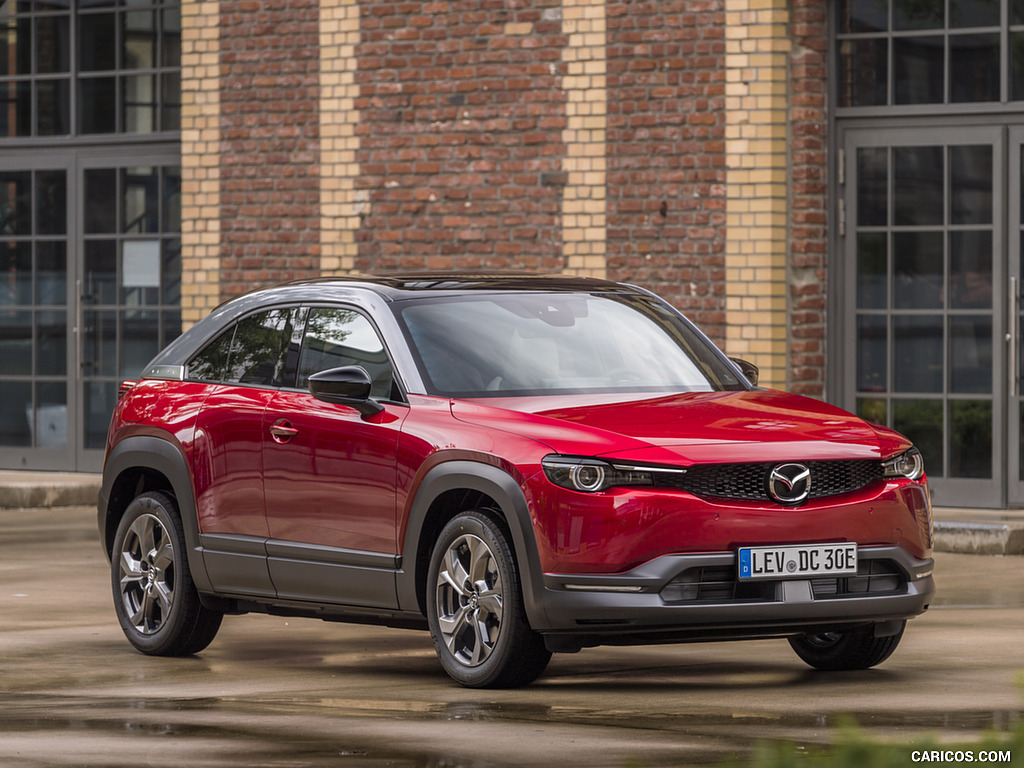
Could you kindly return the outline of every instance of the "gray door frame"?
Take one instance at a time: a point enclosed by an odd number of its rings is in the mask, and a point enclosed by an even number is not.
[[[63,149],[52,147],[25,147],[16,152],[0,152],[0,172],[64,170],[67,175],[66,277],[67,445],[62,448],[0,446],[0,469],[25,469],[79,471],[97,471],[102,467],[103,450],[84,448],[84,383],[82,372],[84,333],[82,327],[83,310],[80,286],[84,271],[84,178],[86,170],[92,168],[120,168],[180,164],[180,146],[176,141],[157,144],[140,144],[129,146],[102,143],[95,146]],[[35,241],[38,237],[33,233],[24,238]]]
[[[1007,457],[1007,506],[1018,507],[1024,506],[1024,457],[1021,444],[1024,437],[1022,394],[1021,366],[1024,362],[1024,334],[1021,321],[1024,303],[1020,298],[1024,281],[1024,243],[1021,238],[1024,225],[1024,145],[1024,124],[1008,127],[1007,174],[1009,178],[1007,204],[1008,229],[1007,242],[1007,299],[1008,307],[1005,313],[1007,317],[1006,344],[1014,349],[1008,356],[1007,374],[1004,378],[1008,393],[1007,431],[1009,435]]]
[[[76,447],[75,468],[79,471],[100,471],[105,450],[85,447],[85,432],[86,428],[84,367],[86,355],[84,347],[89,330],[83,324],[85,316],[84,297],[80,286],[85,274],[85,217],[80,213],[86,202],[85,173],[89,169],[112,168],[122,169],[143,166],[175,165],[181,163],[180,144],[175,142],[156,145],[141,145],[125,147],[98,146],[80,149],[77,153],[73,182],[74,198],[78,203],[74,236],[75,268],[79,283],[79,287],[75,295],[76,325],[76,358],[74,364],[76,370],[75,395],[77,403],[75,427],[75,443]],[[123,201],[117,200],[116,204],[121,205]]]
[[[1005,507],[1008,500],[1018,502],[1024,498],[1024,488],[1009,488],[1007,470],[1019,450],[1019,418],[1014,423],[1008,388],[1007,350],[1007,287],[1014,260],[1006,255],[1014,252],[1011,240],[1021,232],[1008,222],[1008,195],[1013,195],[1019,212],[1020,189],[1010,189],[1007,168],[1007,128],[990,122],[952,119],[935,128],[933,119],[924,127],[920,120],[886,121],[886,127],[879,127],[878,121],[852,121],[846,125],[837,125],[836,144],[840,166],[836,184],[837,226],[833,228],[834,253],[842,253],[838,266],[831,271],[832,318],[836,317],[829,340],[840,353],[831,356],[830,379],[834,384],[831,399],[850,411],[856,411],[857,247],[857,148],[869,147],[991,145],[993,149],[993,205],[992,396],[993,402],[992,477],[984,479],[931,476],[933,500],[939,506]],[[944,406],[944,465],[949,465],[948,416]],[[944,363],[942,402],[957,398],[949,393],[948,364]],[[943,232],[948,233],[951,227],[944,216]],[[886,397],[899,399],[889,386]],[[950,356],[947,332],[944,356]],[[948,174],[944,201],[948,207]],[[887,314],[891,317],[894,311],[890,304]],[[891,349],[891,335],[886,346]]]

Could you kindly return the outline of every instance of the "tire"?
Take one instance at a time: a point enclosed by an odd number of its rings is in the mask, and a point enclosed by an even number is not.
[[[796,653],[804,662],[817,669],[827,671],[839,671],[868,669],[885,661],[896,649],[904,633],[906,622],[902,621],[898,633],[884,637],[875,637],[873,627],[846,633],[835,632],[808,634],[790,638],[789,643]]]
[[[126,638],[141,653],[159,656],[184,656],[198,653],[213,641],[224,614],[202,607],[188,567],[186,549],[180,514],[172,497],[162,492],[147,492],[134,499],[127,508],[120,522],[115,536],[111,559],[111,582],[116,614]]]
[[[461,512],[445,526],[435,543],[428,571],[426,602],[430,632],[440,663],[448,675],[463,686],[474,688],[511,688],[529,684],[543,672],[551,657],[541,636],[532,630],[526,617],[517,565],[505,527],[497,514],[486,510]]]

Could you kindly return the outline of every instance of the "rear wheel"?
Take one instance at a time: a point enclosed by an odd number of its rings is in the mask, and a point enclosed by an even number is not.
[[[496,516],[485,510],[462,512],[446,525],[435,544],[428,572],[427,595],[427,614],[432,638],[442,667],[455,680],[466,687],[483,688],[518,687],[532,682],[543,672],[551,656],[540,635],[531,629],[526,618],[517,566],[504,527]]]
[[[148,492],[134,499],[127,508],[115,536],[111,560],[112,589],[117,617],[127,639],[138,650],[149,655],[180,656],[194,654],[207,647],[219,629],[224,614],[202,607],[188,568],[185,543],[180,514],[172,497],[162,492]]]
[[[789,643],[800,658],[811,666],[821,670],[830,671],[858,670],[873,667],[885,661],[895,650],[902,638],[906,622],[900,622],[899,631],[892,635],[883,637],[875,637],[873,627],[850,632],[838,632],[814,633],[790,638]]]

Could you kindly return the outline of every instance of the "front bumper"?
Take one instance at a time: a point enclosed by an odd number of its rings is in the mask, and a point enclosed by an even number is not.
[[[860,569],[857,576],[817,579],[787,579],[740,583],[736,578],[736,554],[730,553],[664,555],[626,573],[610,575],[545,574],[541,616],[530,616],[535,629],[543,634],[551,650],[572,651],[591,646],[777,637],[905,620],[925,611],[934,592],[933,559],[916,559],[900,546],[861,547],[857,553]]]

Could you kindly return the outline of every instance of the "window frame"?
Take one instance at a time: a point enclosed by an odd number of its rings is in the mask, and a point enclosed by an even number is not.
[[[887,0],[887,25],[885,29],[865,31],[842,31],[839,6],[830,4],[829,15],[830,102],[837,118],[904,115],[967,114],[1005,113],[1008,106],[1024,104],[1024,99],[1013,100],[1011,41],[1014,35],[1024,35],[1024,23],[1015,23],[1012,18],[1011,0],[1000,0],[999,22],[994,25],[962,26],[951,23],[945,9],[942,24],[933,28],[896,29],[893,0]],[[942,100],[933,102],[897,103],[894,41],[928,37],[942,37]],[[955,69],[952,64],[954,56],[951,40],[978,35],[997,35],[999,44],[997,98],[992,101],[953,101]],[[885,103],[865,105],[841,105],[843,86],[841,79],[843,72],[841,49],[845,42],[855,43],[874,39],[884,41],[886,54]]]
[[[136,7],[108,0],[103,5],[84,5],[80,2],[71,2],[67,9],[39,8],[34,5],[13,11],[9,17],[11,25],[21,20],[29,31],[27,40],[17,42],[28,49],[29,71],[0,74],[3,89],[27,88],[26,111],[29,131],[0,134],[0,147],[13,147],[25,144],[34,146],[63,145],[70,139],[98,144],[146,143],[171,139],[181,134],[181,0],[146,0]],[[114,18],[115,60],[113,69],[84,70],[80,59],[83,19],[111,13]],[[67,69],[60,71],[40,71],[38,64],[40,40],[37,36],[37,26],[46,20],[68,18],[67,32],[69,45]],[[131,13],[148,13],[153,15],[153,34],[154,57],[151,66],[134,68],[125,63],[125,17]],[[109,95],[113,111],[113,131],[82,131],[84,115],[82,89],[102,80],[114,81]],[[49,85],[67,90],[58,97],[63,101],[56,108],[66,122],[63,132],[42,131],[44,108],[40,87]],[[152,106],[152,123],[148,130],[128,131],[128,108]],[[129,103],[128,82],[151,77],[152,102]]]
[[[366,320],[380,342],[392,369],[392,386],[389,398],[373,398],[379,402],[400,405],[408,405],[407,389],[386,337],[372,315],[359,306],[342,303],[325,303],[291,302],[284,304],[263,306],[233,318],[230,322],[209,338],[194,352],[188,356],[184,369],[182,381],[211,385],[238,386],[252,388],[309,393],[308,387],[298,386],[301,358],[305,345],[309,318],[315,309],[328,309],[354,312]],[[272,385],[259,384],[223,379],[200,379],[193,376],[191,369],[196,359],[230,332],[232,336],[228,349],[234,346],[234,336],[240,324],[251,317],[276,310],[288,310],[302,312],[301,335],[296,352],[296,362],[291,382]],[[229,356],[225,367],[231,361]]]

